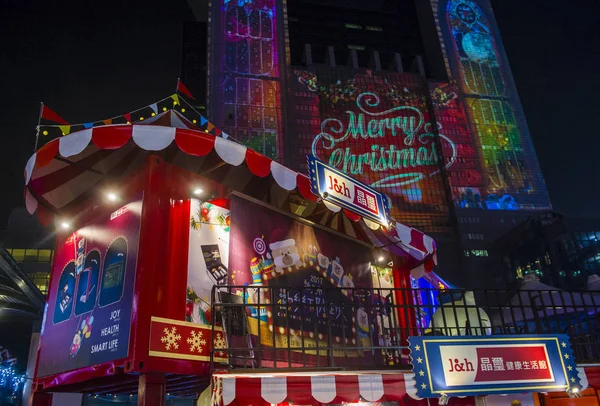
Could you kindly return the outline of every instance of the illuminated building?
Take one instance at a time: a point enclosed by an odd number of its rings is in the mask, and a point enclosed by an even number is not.
[[[54,250],[54,235],[40,224],[36,218],[29,215],[24,208],[18,208],[13,210],[9,218],[7,229],[0,232],[0,242],[25,274],[29,277],[44,296],[47,293],[49,277]]]
[[[492,11],[488,0],[376,1],[372,2],[344,1],[312,2],[304,0],[219,0],[211,3],[209,29],[209,116],[235,140],[303,172],[309,153],[390,195],[393,217],[435,236],[439,243],[440,273],[460,286],[484,285],[483,273],[489,266],[494,253],[493,241],[537,211],[551,207]]]

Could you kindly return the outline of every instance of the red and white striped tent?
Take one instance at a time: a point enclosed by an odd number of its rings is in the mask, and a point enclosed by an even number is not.
[[[94,127],[71,133],[46,143],[31,156],[25,167],[25,201],[29,213],[38,212],[43,223],[50,223],[57,214],[79,207],[103,185],[124,177],[139,169],[149,154],[159,155],[168,162],[215,181],[228,188],[262,199],[268,193],[271,201],[288,210],[300,200],[305,207],[301,216],[357,238],[371,241],[376,246],[385,247],[398,257],[407,259],[407,265],[417,273],[431,271],[436,263],[436,245],[433,239],[419,231],[399,223],[388,230],[355,214],[326,203],[320,203],[311,191],[308,177],[232,140],[203,132],[177,111],[169,110],[142,122]]]

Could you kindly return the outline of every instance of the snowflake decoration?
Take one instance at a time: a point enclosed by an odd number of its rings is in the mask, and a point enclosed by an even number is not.
[[[213,342],[213,348],[214,350],[226,348],[226,344],[222,333],[216,333]],[[222,351],[216,351],[215,354],[217,356],[225,356],[225,353]]]
[[[196,335],[196,333],[193,329],[191,332],[191,336],[187,339],[187,343],[190,344],[190,352],[194,352],[195,351],[199,353],[201,353],[203,349],[202,346],[206,345],[206,341],[202,338],[203,334],[200,330]]]
[[[164,332],[165,336],[161,337],[161,340],[165,345],[166,350],[171,350],[171,348],[178,349],[179,346],[178,341],[181,340],[181,335],[177,334],[177,330],[175,326],[170,329],[168,328],[164,328]]]

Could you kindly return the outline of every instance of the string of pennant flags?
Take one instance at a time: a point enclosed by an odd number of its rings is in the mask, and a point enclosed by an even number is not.
[[[175,93],[156,102],[146,106],[120,115],[99,121],[71,124],[55,112],[42,103],[38,123],[35,150],[52,140],[71,133],[98,126],[118,124],[130,124],[154,117],[169,110],[175,110],[193,124],[206,133],[216,136],[234,139],[221,130],[200,113],[187,101],[185,97],[195,100],[194,96],[179,79]]]

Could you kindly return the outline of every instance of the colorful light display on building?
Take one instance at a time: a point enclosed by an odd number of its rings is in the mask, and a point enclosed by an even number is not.
[[[277,28],[277,9],[275,0],[251,1],[235,1],[226,0],[214,6],[217,11],[212,15],[214,20],[211,39],[215,45],[211,47],[212,65],[210,78],[212,93],[210,115],[217,125],[238,141],[273,158],[279,157],[281,126],[280,73]]]
[[[506,59],[501,47],[500,38],[493,20],[493,13],[488,1],[464,0],[431,0],[438,27],[438,33],[442,43],[449,75],[457,82],[460,96],[464,98],[471,128],[476,135],[475,147],[480,151],[484,176],[482,188],[468,190],[454,195],[461,207],[480,207],[488,209],[508,210],[549,208],[550,204],[545,186]]]
[[[300,170],[305,170],[305,155],[312,154],[324,162],[387,194],[392,199],[392,216],[429,232],[447,232],[449,228],[448,211],[449,199],[445,172],[452,171],[461,158],[455,139],[459,139],[461,143],[470,136],[456,123],[456,117],[437,123],[434,129],[431,107],[435,104],[441,113],[456,112],[455,97],[453,90],[447,86],[435,87],[436,98],[430,99],[428,83],[417,75],[356,70],[349,75],[346,69],[334,70],[317,68],[317,71],[295,70],[290,85],[292,89],[289,105],[296,107],[290,118],[296,136],[287,140],[293,153],[291,164]],[[463,186],[470,185],[456,181]]]

